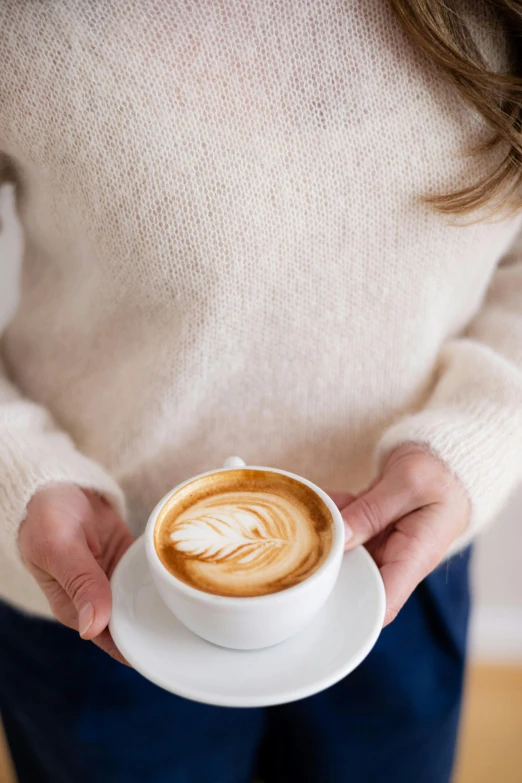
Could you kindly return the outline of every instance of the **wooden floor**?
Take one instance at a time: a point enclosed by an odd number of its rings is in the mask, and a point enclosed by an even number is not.
[[[468,689],[460,747],[459,761],[454,783],[490,783],[495,780],[501,783],[522,783],[522,668],[476,666],[471,669],[468,680]],[[3,739],[0,735],[0,783],[15,783]]]
[[[520,783],[522,779],[522,667],[475,667],[470,670],[468,681],[468,694],[465,707],[460,746],[459,762],[454,783]]]
[[[4,737],[0,726],[0,783],[15,783],[15,779],[9,759]]]

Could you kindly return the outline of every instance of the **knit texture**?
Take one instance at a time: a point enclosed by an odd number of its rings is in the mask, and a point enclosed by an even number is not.
[[[421,196],[469,184],[492,165],[492,157],[465,157],[468,146],[488,137],[484,124],[402,32],[385,0],[213,0],[208,2],[153,0],[4,0],[0,5],[0,171],[15,181],[25,244],[20,304],[1,341],[4,370],[0,386],[0,594],[32,611],[44,611],[42,598],[19,562],[15,535],[32,492],[49,481],[69,481],[100,491],[123,513],[123,490],[131,529],[138,534],[157,500],[178,481],[221,464],[229,454],[240,454],[247,462],[292,470],[330,489],[360,491],[391,449],[409,439],[427,444],[460,478],[474,504],[471,524],[456,549],[493,518],[522,471],[522,248],[515,243],[522,217],[468,224],[440,215],[421,201]]]

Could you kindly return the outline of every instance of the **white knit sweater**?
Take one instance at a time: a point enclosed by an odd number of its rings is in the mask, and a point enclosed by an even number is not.
[[[3,373],[0,382],[0,595],[33,611],[45,612],[45,602],[19,562],[15,535],[31,494],[48,481],[70,481],[102,492],[123,512],[126,496],[129,525],[138,534],[155,502],[175,483],[239,453],[249,463],[285,468],[306,476],[328,489],[360,490],[373,478],[381,458],[404,440],[426,443],[459,477],[473,501],[473,517],[460,546],[495,515],[522,471],[522,244],[516,245],[522,217],[458,225],[424,204],[419,197],[474,181],[492,162],[461,154],[487,132],[480,120],[401,31],[385,0],[208,0],[96,0],[2,0],[0,12],[0,170],[15,181],[25,242],[20,308],[2,338]]]

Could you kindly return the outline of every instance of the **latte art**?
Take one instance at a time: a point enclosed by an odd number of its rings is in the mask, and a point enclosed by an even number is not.
[[[242,469],[215,474],[209,478],[221,477],[221,481],[196,480],[179,498],[176,494],[162,512],[157,524],[156,547],[162,561],[174,575],[193,586],[216,594],[249,596],[266,594],[290,587],[307,577],[317,569],[328,553],[332,536],[330,515],[326,507],[314,492],[301,483],[279,474]]]
[[[181,518],[170,536],[176,549],[198,560],[210,562],[224,562],[253,567],[265,566],[281,553],[281,549],[289,547],[293,530],[292,521],[277,496],[268,497],[262,502],[249,500],[249,496],[245,498],[228,496],[220,503],[218,498],[209,500],[189,512],[186,519]]]

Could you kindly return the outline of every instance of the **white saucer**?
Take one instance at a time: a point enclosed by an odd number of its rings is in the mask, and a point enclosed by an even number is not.
[[[150,577],[144,551],[144,540],[139,538],[120,561],[112,577],[113,609],[109,628],[116,644],[131,665],[144,676],[166,690],[189,699],[213,705],[236,707],[259,707],[294,701],[314,694],[334,684],[355,669],[371,651],[381,631],[385,610],[385,592],[378,568],[362,546],[345,555],[338,580],[331,596],[317,617],[297,635],[276,646],[257,651],[238,651],[221,648],[203,640],[184,627],[164,605]]]

